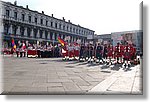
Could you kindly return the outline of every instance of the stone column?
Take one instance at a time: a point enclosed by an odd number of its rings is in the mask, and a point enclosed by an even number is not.
[[[37,38],[39,38],[40,37],[40,33],[38,32],[40,32],[38,28],[37,34]]]
[[[55,40],[55,33],[53,33],[52,38],[52,40]]]
[[[63,34],[61,34],[61,39],[63,39]]]
[[[12,34],[12,25],[10,25],[9,30],[9,34]]]
[[[4,32],[4,25],[2,21],[1,24],[0,31],[1,33]]]
[[[27,37],[27,27],[25,27],[24,34],[25,37]]]
[[[20,26],[18,26],[16,33],[17,35],[21,35],[20,32]]]
[[[43,29],[42,38],[46,39],[45,38],[45,31]]]
[[[50,32],[48,32],[47,39],[50,40]]]
[[[34,35],[34,32],[32,28],[31,31],[31,35],[30,35],[33,39]]]

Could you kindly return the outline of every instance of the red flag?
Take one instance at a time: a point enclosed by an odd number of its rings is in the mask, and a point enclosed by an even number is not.
[[[16,48],[16,47],[14,39],[12,39],[12,46],[15,50]]]
[[[63,46],[65,45],[65,41],[59,37],[58,38],[59,43]]]

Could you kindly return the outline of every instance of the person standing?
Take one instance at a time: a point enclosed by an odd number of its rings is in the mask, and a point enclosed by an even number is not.
[[[124,55],[123,53],[124,58],[124,62],[123,66],[125,70],[129,70],[128,69],[130,66],[130,61],[131,55],[130,51],[131,53],[131,48],[127,42],[126,43],[124,47]]]
[[[99,63],[102,59],[102,49],[103,49],[101,45],[100,44],[99,42],[96,48],[96,60],[97,58],[96,62]]]
[[[107,44],[104,45],[103,57],[106,63],[107,57],[107,52],[108,54],[107,48]]]
[[[121,62],[122,54],[123,50],[123,46],[122,48],[120,44],[119,41],[115,47],[115,53],[116,63],[120,64]]]
[[[26,56],[26,46],[23,40],[22,47],[22,51],[25,58]]]
[[[94,50],[94,48],[92,44],[90,44],[89,47],[88,51],[89,49],[88,53],[89,51],[89,57],[88,62],[91,62],[91,64],[94,60],[93,56]]]
[[[84,44],[81,44],[80,50],[79,61],[83,61],[84,56],[84,52],[85,48]]]
[[[108,50],[107,55],[107,61],[108,59],[107,64],[107,65],[112,64],[111,60],[113,57],[113,47],[110,43],[107,48],[107,52]]]
[[[19,51],[20,53],[19,48],[17,45],[16,52],[18,58],[19,56]]]
[[[79,55],[80,47],[78,43],[75,43],[74,46],[74,55],[76,60],[79,59]]]

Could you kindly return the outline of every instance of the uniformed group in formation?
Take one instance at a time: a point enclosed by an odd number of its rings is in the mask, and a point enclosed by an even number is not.
[[[62,56],[60,54],[61,49],[60,51],[60,46],[56,45],[54,46],[51,44],[45,45],[47,44],[43,45],[45,44],[31,44],[29,43],[28,45],[23,42],[25,41],[20,42],[22,43],[17,44],[17,46],[14,50],[13,46],[11,49],[11,54],[16,53],[17,57],[26,57],[26,55],[29,59],[31,57],[46,58],[54,57],[58,57]]]
[[[63,45],[59,44],[54,45],[50,44],[28,44],[28,47],[23,41],[21,44],[20,42],[14,50],[12,47],[11,51],[12,55],[15,51],[17,55],[17,57],[34,57],[43,58],[58,57],[62,57],[62,60],[68,60],[68,61],[72,60],[76,60],[81,62],[88,61],[86,62],[91,63],[95,62],[101,64],[113,65],[120,64],[124,64],[122,65],[126,68],[129,68],[131,64],[140,64],[140,60],[137,56],[136,48],[135,45],[130,43],[130,44],[126,42],[124,45],[118,42],[116,46],[112,46],[111,43],[104,44],[100,43],[96,43],[95,45],[91,43],[82,44],[76,43],[78,42],[72,43],[66,43]]]
[[[94,62],[102,64],[104,63],[108,65],[110,65],[115,64],[113,65],[120,64],[124,64],[122,65],[126,68],[129,68],[131,64],[140,64],[140,60],[137,56],[136,48],[134,44],[130,44],[126,42],[124,45],[118,42],[116,46],[112,46],[109,42],[109,44],[104,44],[98,43],[94,45],[90,43],[88,44],[82,44],[80,45],[76,43],[76,44],[65,45],[62,49],[62,52],[63,60],[77,60],[81,62],[86,61],[89,63],[93,63]]]

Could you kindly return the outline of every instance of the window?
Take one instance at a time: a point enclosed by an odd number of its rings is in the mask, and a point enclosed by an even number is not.
[[[65,39],[65,35],[63,35],[63,39]]]
[[[72,32],[72,27],[70,27],[70,32]]]
[[[6,17],[9,17],[9,10],[6,10]]]
[[[55,32],[55,40],[57,40],[57,34]]]
[[[17,29],[16,25],[15,27],[14,25],[12,28],[12,34],[16,35]]]
[[[68,25],[67,27],[67,32],[68,30]]]
[[[14,12],[14,19],[17,20],[17,12]]]
[[[48,21],[46,19],[46,27],[48,25]]]
[[[59,24],[59,29],[61,29],[61,24]]]
[[[50,32],[50,40],[53,40],[53,34],[54,33]]]
[[[43,25],[43,19],[41,19],[41,25]]]
[[[5,25],[4,28],[4,32],[8,34],[9,29],[9,25]]]
[[[24,36],[24,28],[22,27],[20,28],[21,36]]]
[[[35,22],[37,25],[37,17],[35,17]]]
[[[43,31],[41,29],[40,32],[40,38],[42,38]]]
[[[65,30],[65,24],[63,27],[63,30]]]
[[[57,28],[57,23],[55,23],[55,28]]]
[[[23,15],[22,13],[22,21],[24,21],[25,17],[24,13]]]
[[[27,28],[27,36],[30,37],[31,29],[29,28]]]
[[[29,16],[29,23],[31,23],[31,16]]]
[[[78,34],[78,29],[76,29],[76,33]]]
[[[36,38],[37,31],[38,30],[34,29],[34,38]]]
[[[48,32],[46,31],[45,31],[45,38],[46,40],[48,36]]]
[[[53,22],[51,22],[51,27],[53,27]]]

